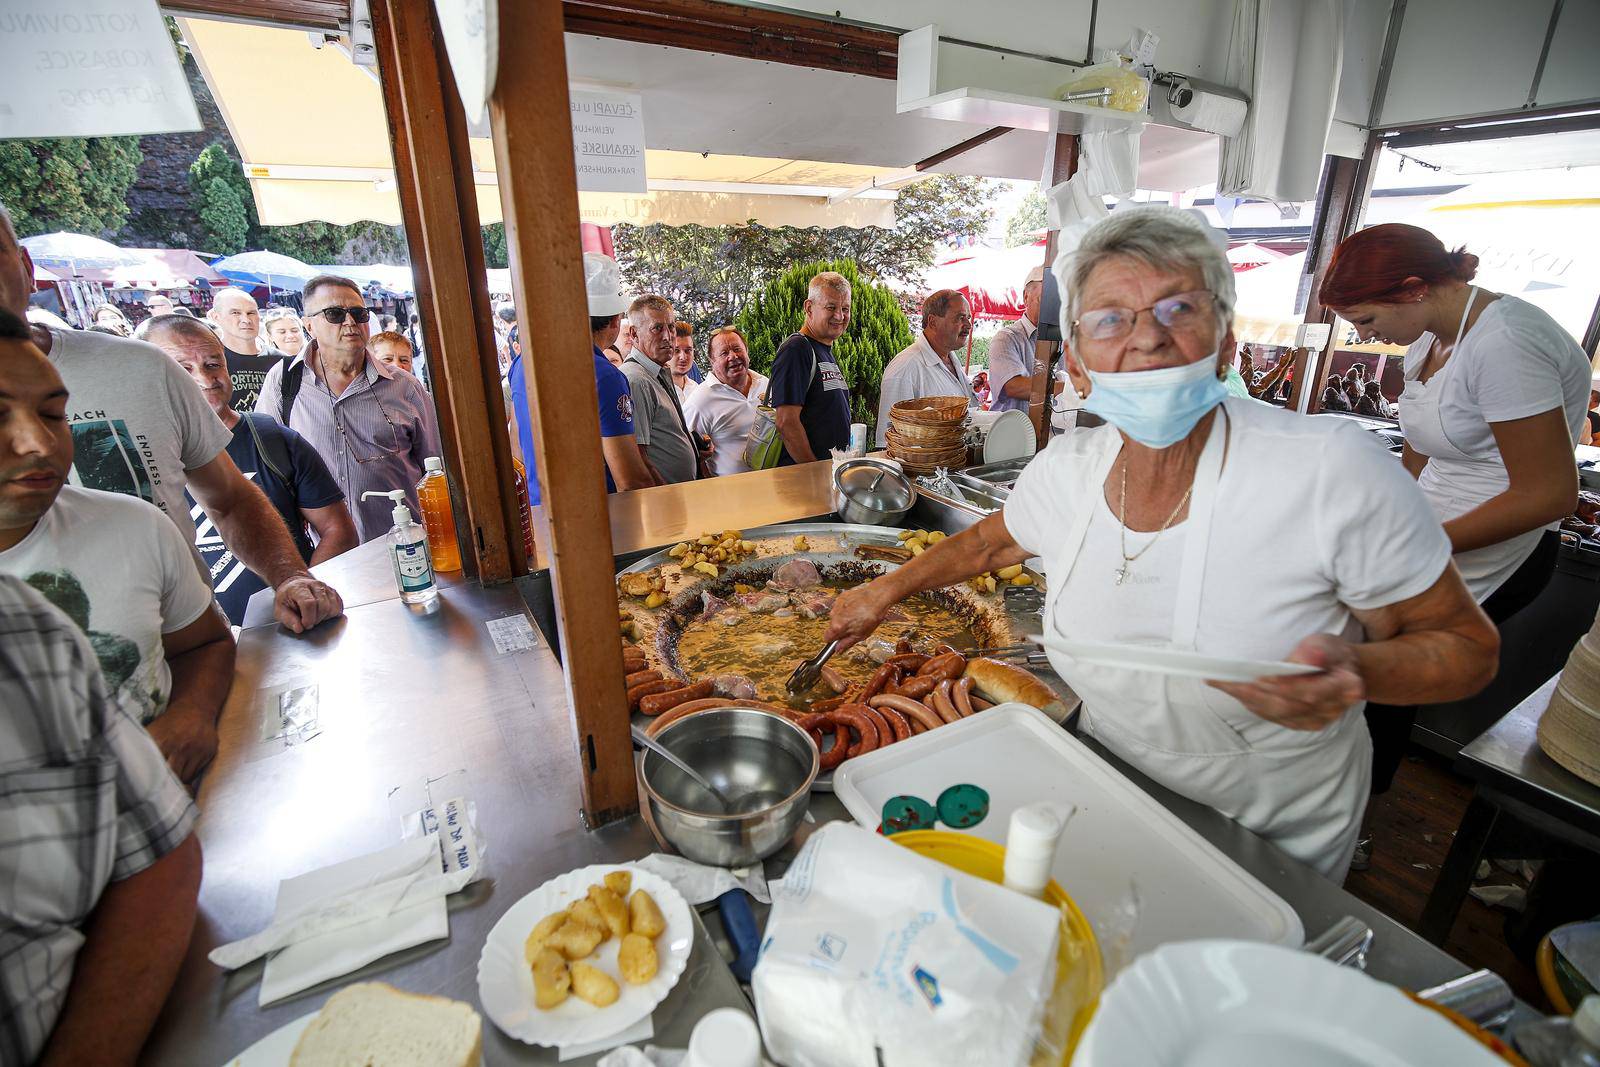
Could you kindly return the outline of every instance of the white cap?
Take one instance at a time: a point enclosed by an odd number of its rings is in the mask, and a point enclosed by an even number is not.
[[[589,315],[593,317],[610,316],[626,312],[630,301],[621,292],[620,270],[614,258],[597,252],[584,252],[583,257]]]
[[[1037,282],[1042,283],[1044,275],[1044,269],[1042,264],[1033,268],[1029,273],[1025,282],[1025,285]]]
[[[754,1021],[742,1011],[732,1008],[722,1008],[709,1013],[698,1022],[693,1029],[684,1063],[685,1067],[758,1067],[761,1061],[761,1043],[758,1029]]]
[[[443,471],[442,458],[437,456],[430,456],[425,458],[424,465],[425,471]]]
[[[1572,1016],[1572,1026],[1574,1031],[1581,1040],[1596,1048],[1600,1048],[1600,995],[1590,994],[1585,996]]]

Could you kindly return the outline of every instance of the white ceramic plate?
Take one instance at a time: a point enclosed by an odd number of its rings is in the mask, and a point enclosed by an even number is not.
[[[1316,956],[1282,947],[1242,941],[1197,941],[1166,945],[1139,958],[1110,984],[1074,1055],[1073,1067],[1237,1067],[1242,1064],[1291,1064],[1295,1067],[1418,1067],[1443,1063],[1453,1067],[1504,1067],[1504,1062],[1438,1014],[1411,1001],[1399,989]]]
[[[281,1027],[258,1041],[228,1063],[226,1067],[288,1067],[292,1054],[301,1034],[317,1016],[318,1012],[311,1012]]]
[[[685,969],[692,948],[693,926],[688,906],[680,894],[657,875],[628,865],[592,865],[553,878],[512,905],[488,934],[478,965],[479,1000],[487,1016],[506,1034],[530,1044],[553,1047],[596,1041],[626,1029],[651,1013],[668,994]],[[600,883],[606,873],[625,869],[632,874],[632,890],[645,889],[657,901],[667,924],[666,929],[656,940],[658,972],[650,982],[635,986],[622,981],[616,965],[619,939],[607,938],[587,960],[617,980],[621,991],[618,1001],[599,1009],[573,996],[551,1011],[536,1008],[531,971],[524,958],[524,943],[539,920],[585,897],[589,885]]]
[[[1310,665],[1271,661],[1258,661],[1209,656],[1193,652],[1167,648],[1065,640],[1056,638],[1032,638],[1049,650],[1089,665],[1229,682],[1251,682],[1261,678],[1319,673],[1319,669]]]
[[[1032,424],[1024,412],[1013,410],[1002,412],[989,428],[983,444],[983,463],[992,463],[1031,456],[1037,451],[1037,438]]]

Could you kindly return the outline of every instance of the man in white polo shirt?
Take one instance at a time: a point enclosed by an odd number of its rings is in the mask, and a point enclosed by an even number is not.
[[[751,469],[745,459],[745,444],[758,407],[766,393],[769,383],[766,377],[750,369],[747,343],[739,330],[732,326],[719,328],[710,335],[708,346],[712,377],[693,390],[684,406],[684,414],[691,430],[711,438],[715,447],[711,460],[713,473],[718,476],[741,473]]]
[[[973,396],[971,385],[960,367],[956,365],[952,353],[965,347],[971,335],[973,320],[969,303],[959,291],[945,289],[929,295],[922,304],[922,330],[910,346],[895,356],[887,366],[882,377],[876,439],[879,448],[886,447],[890,410],[898,402],[930,396]]]

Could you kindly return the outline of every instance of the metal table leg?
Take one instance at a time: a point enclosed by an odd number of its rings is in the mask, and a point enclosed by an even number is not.
[[[1471,884],[1483,851],[1501,814],[1499,806],[1475,791],[1423,910],[1418,931],[1420,935],[1435,945],[1442,945],[1448,936]]]

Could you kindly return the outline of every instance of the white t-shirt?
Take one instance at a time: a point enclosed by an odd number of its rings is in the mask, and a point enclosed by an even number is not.
[[[212,604],[212,592],[197,570],[189,541],[149,504],[117,494],[68,486],[25,539],[0,554],[0,571],[24,579],[83,629],[99,659],[108,692],[133,719],[146,724],[165,710],[172,685],[161,637],[192,624]]]
[[[1207,534],[1194,651],[1222,658],[1281,661],[1308,635],[1327,632],[1360,642],[1364,632],[1351,610],[1383,607],[1422,593],[1435,583],[1451,558],[1448,540],[1416,484],[1369,433],[1347,420],[1312,420],[1255,401],[1231,398],[1224,402],[1230,435]],[[1294,731],[1260,718],[1232,698],[1195,680],[1091,667],[1053,654],[1052,665],[1084,700],[1083,728],[1163,785],[1221,810],[1332,877],[1340,877],[1352,850],[1366,796],[1370,751],[1358,703],[1322,732]],[[1025,468],[1002,513],[1009,531],[1022,548],[1042,559],[1047,583],[1045,630],[1073,640],[1171,646],[1182,561],[1197,533],[1189,519],[1167,530],[1130,568],[1130,578],[1118,587],[1114,575],[1123,562],[1118,521],[1105,503],[1103,477],[1122,440],[1112,426],[1101,426],[1058,437]],[[1128,532],[1128,555],[1150,544],[1150,532]],[[1090,515],[1080,543],[1072,539],[1086,508]]]
[[[678,395],[680,406],[687,404],[689,398],[697,392],[701,384],[696,382],[692,377],[686,377],[684,384],[680,388],[674,381],[674,388]]]
[[[767,390],[768,378],[751,370],[750,375],[754,381],[748,396],[712,377],[699,385],[690,395],[684,406],[685,417],[691,429],[711,437],[716,449],[712,459],[714,473],[719,476],[742,473],[750,469],[744,457],[748,434],[755,417],[757,403]]]
[[[1414,450],[1430,457],[1417,481],[1443,522],[1465,513],[1507,490],[1510,481],[1489,424],[1517,420],[1562,407],[1574,444],[1585,419],[1592,372],[1587,358],[1568,333],[1543,310],[1513,296],[1502,296],[1487,305],[1441,369],[1427,383],[1408,383],[1408,397],[1420,386],[1438,406],[1438,424],[1432,426],[1407,397],[1402,398],[1399,417]],[[1482,603],[1533,552],[1543,531],[1535,530],[1497,544],[1459,554],[1455,559],[1473,595]],[[1426,333],[1405,352],[1406,378],[1416,377],[1435,338]],[[1437,443],[1432,439],[1441,429],[1445,440]]]
[[[71,484],[135,497],[157,505],[193,541],[194,527],[185,498],[188,471],[209,463],[225,451],[233,436],[210,408],[197,385],[179,365],[153,344],[96,332],[52,329],[50,357],[70,393],[67,411],[75,452]]]

